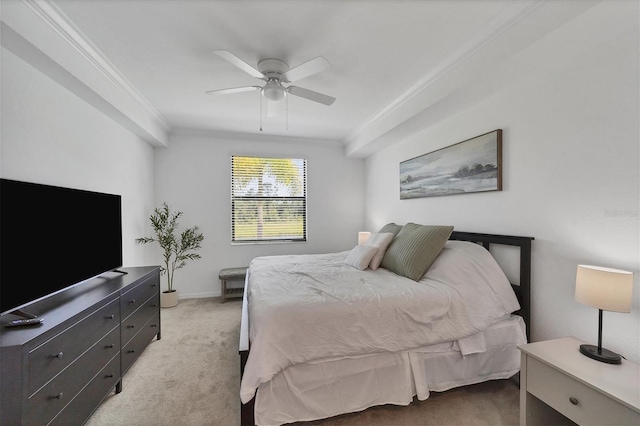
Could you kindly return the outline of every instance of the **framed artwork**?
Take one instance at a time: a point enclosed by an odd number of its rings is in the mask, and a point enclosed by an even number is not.
[[[400,164],[400,199],[407,199],[447,195],[502,190],[502,128],[402,162]]]

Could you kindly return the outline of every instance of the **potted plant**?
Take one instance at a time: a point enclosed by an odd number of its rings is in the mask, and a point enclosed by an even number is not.
[[[180,211],[172,211],[168,204],[164,202],[162,208],[155,208],[154,212],[150,217],[152,227],[156,234],[155,238],[144,237],[135,239],[137,243],[144,244],[155,242],[159,244],[164,253],[164,266],[161,267],[161,273],[167,275],[167,290],[162,292],[161,297],[161,307],[172,307],[177,305],[178,301],[178,293],[173,287],[173,280],[175,271],[185,266],[187,261],[200,259],[201,257],[196,251],[201,248],[201,243],[204,238],[202,233],[200,233],[197,226],[182,231],[178,237],[177,230],[179,225],[178,220],[183,213]]]

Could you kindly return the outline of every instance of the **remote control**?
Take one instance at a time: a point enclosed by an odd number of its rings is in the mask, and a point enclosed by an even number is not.
[[[43,322],[43,318],[33,318],[31,319],[22,319],[14,320],[5,325],[7,327],[16,327],[20,326],[37,325],[42,323]]]

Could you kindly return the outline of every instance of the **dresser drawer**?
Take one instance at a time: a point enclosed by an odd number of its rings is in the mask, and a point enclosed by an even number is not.
[[[83,390],[81,394],[77,395],[49,425],[50,426],[56,425],[65,426],[82,424],[93,412],[96,408],[115,386],[120,378],[120,361],[119,357],[114,357],[89,383]]]
[[[132,314],[125,320],[122,322],[121,331],[121,339],[123,346],[127,343],[138,333],[151,317],[158,313],[158,295],[156,294],[141,304],[140,308]]]
[[[120,323],[119,306],[118,298],[116,298],[46,342],[32,350],[28,356],[28,392],[30,396],[70,364],[96,342],[96,340],[101,338]]]
[[[131,365],[139,356],[153,338],[159,331],[159,326],[160,322],[159,311],[156,311],[156,313],[147,323],[143,325],[140,331],[125,345],[123,345],[121,356],[122,363],[121,365],[122,375],[124,375]]]
[[[640,424],[640,414],[620,403],[550,366],[531,357],[527,357],[526,374],[527,391],[554,409],[578,424],[585,425],[621,425]]]
[[[36,393],[29,398],[28,409],[30,424],[46,423],[65,407],[83,388],[87,383],[87,377],[92,377],[113,359],[118,359],[119,327],[115,327],[110,333],[105,336],[85,353]],[[116,382],[120,375],[119,367],[113,371]]]
[[[121,316],[123,320],[125,319],[140,307],[142,302],[146,301],[153,295],[158,293],[159,289],[157,277],[150,277],[121,295]]]

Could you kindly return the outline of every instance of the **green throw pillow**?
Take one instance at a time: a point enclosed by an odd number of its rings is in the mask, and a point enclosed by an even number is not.
[[[440,253],[453,230],[453,226],[436,226],[420,225],[413,223],[407,223],[394,239],[388,248],[380,266],[397,274],[411,279],[415,281],[419,281]]]
[[[395,238],[402,229],[402,226],[394,223],[388,223],[379,230],[378,233],[393,233]]]

